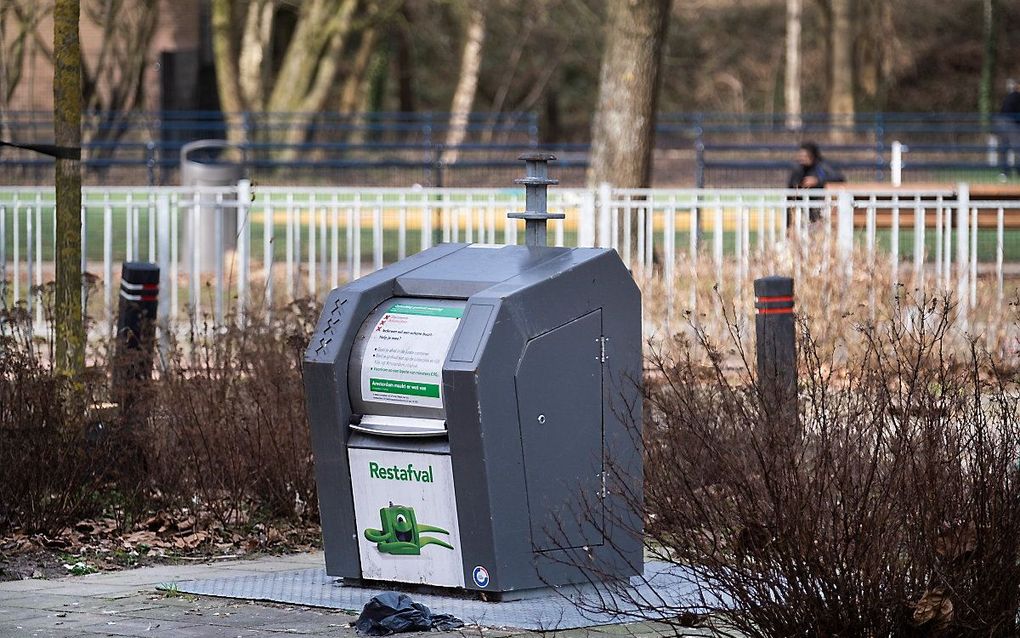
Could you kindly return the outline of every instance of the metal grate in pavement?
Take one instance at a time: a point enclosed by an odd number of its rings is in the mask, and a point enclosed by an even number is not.
[[[473,625],[540,630],[558,630],[661,619],[663,614],[638,609],[634,601],[642,601],[642,607],[652,605],[664,609],[697,606],[697,586],[689,572],[668,563],[646,562],[644,577],[633,577],[629,584],[594,588],[563,588],[523,600],[495,603],[464,597],[419,593],[410,594],[415,601],[427,604],[434,612],[452,614]],[[237,577],[187,581],[175,584],[178,591],[191,594],[295,604],[345,610],[358,613],[367,601],[384,589],[343,585],[340,580],[326,575],[322,567]]]

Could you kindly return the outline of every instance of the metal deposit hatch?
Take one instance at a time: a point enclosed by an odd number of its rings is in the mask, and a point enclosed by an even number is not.
[[[528,341],[515,378],[520,422],[532,540],[534,547],[541,551],[603,544],[601,525],[603,518],[602,480],[603,462],[602,366],[601,357],[602,313],[600,309]],[[560,380],[550,385],[549,378]]]

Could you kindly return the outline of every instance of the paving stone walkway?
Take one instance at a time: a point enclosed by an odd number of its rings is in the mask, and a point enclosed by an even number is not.
[[[295,606],[275,605],[230,599],[193,596],[156,590],[156,586],[191,580],[253,575],[321,566],[324,562],[321,552],[244,560],[220,561],[206,564],[148,567],[109,573],[49,580],[37,579],[0,582],[0,637],[56,638],[112,636],[186,638],[278,638],[285,635],[310,636],[356,636],[351,624],[356,616],[338,611]],[[555,633],[561,638],[674,635],[668,628],[654,622]],[[476,627],[467,627],[457,632],[403,635],[409,636],[501,638],[536,635],[517,631],[512,632]]]
[[[241,637],[289,634],[304,635],[354,635],[349,624],[354,618],[347,614],[317,609],[262,605],[229,599],[201,598],[157,591],[155,586],[187,579],[236,574],[240,576],[293,568],[295,564],[310,566],[323,564],[321,554],[298,555],[181,566],[161,566],[51,580],[32,579],[0,583],[0,636],[50,637],[93,636]]]

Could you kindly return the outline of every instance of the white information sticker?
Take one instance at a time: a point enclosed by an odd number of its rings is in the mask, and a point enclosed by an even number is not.
[[[463,587],[465,583],[451,461],[449,455],[348,448],[362,575],[364,579],[424,584],[451,587]]]
[[[463,307],[436,306],[422,303],[394,302],[381,317],[369,336],[361,370],[361,391],[363,400],[385,403],[438,408],[443,408],[442,387],[442,367],[463,312]]]

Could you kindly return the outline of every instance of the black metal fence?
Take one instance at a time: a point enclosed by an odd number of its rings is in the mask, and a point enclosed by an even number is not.
[[[92,113],[83,119],[85,181],[90,184],[179,184],[180,151],[184,144],[195,139],[226,138],[240,141],[251,176],[263,183],[401,186],[497,186],[510,184],[515,175],[518,154],[539,149],[556,154],[563,184],[582,185],[589,151],[588,144],[541,144],[538,117],[533,113],[473,113],[466,120],[464,141],[453,153],[443,145],[452,122],[449,113],[366,113],[353,115],[278,113],[226,116],[220,112]],[[784,114],[660,113],[656,139],[655,186],[784,186],[798,142],[811,139],[855,182],[889,182],[892,176],[894,142],[902,143],[899,169],[903,182],[990,181],[1014,180],[1017,149],[1010,149],[1000,124],[976,114],[945,113],[919,114],[872,113],[843,118],[808,114],[792,127]],[[52,161],[27,151],[0,148],[0,183],[37,184],[52,181]],[[52,115],[39,112],[10,112],[0,115],[0,130],[13,142],[43,142],[52,140]]]

